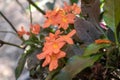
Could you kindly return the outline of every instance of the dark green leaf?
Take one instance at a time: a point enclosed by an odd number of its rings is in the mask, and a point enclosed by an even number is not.
[[[51,2],[47,2],[46,5],[48,9],[53,10],[54,9],[55,1]]]
[[[102,56],[100,55],[95,55],[91,57],[86,57],[80,56],[82,57],[78,56],[74,56],[68,60],[68,62],[65,67],[61,70],[59,74],[54,77],[53,80],[72,80],[73,77],[84,69],[94,64],[94,62],[100,58]]]
[[[26,53],[23,53],[20,58],[17,66],[15,70],[15,75],[16,79],[20,76],[23,70],[26,60],[28,56],[29,55],[37,48],[33,47],[35,48],[32,48],[28,50],[26,50]]]
[[[68,58],[75,55],[82,55],[84,50],[85,49],[80,48],[79,46],[73,45],[67,45],[67,49],[66,47],[65,52],[68,53],[67,56]]]
[[[15,75],[16,79],[19,77],[22,72],[22,71],[24,67],[25,61],[26,63],[26,58],[27,58],[26,54],[22,54],[21,58],[20,58],[17,66],[15,70]]]
[[[74,3],[78,3],[78,0],[70,0],[72,4]]]
[[[117,27],[120,22],[120,0],[105,0],[104,11],[105,9],[104,17],[105,21],[109,27],[114,31],[112,32],[115,32]]]
[[[99,49],[109,46],[109,44],[98,44],[92,43],[94,44],[90,44],[85,50],[83,56],[88,56],[92,54],[96,54],[99,50]]]

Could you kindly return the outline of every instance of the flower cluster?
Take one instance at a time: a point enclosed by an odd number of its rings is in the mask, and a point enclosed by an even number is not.
[[[60,35],[61,33],[58,29],[55,34],[49,33],[49,37],[46,37],[45,40],[46,40],[44,44],[44,46],[42,50],[43,52],[37,55],[37,58],[40,59],[44,59],[45,57],[45,60],[43,64],[42,63],[42,67],[44,67],[49,64],[50,64],[49,69],[51,71],[57,68],[58,66],[58,61],[61,57],[62,58],[66,56],[66,53],[64,51],[60,50],[66,43],[71,44],[73,44],[73,40],[70,38],[77,32],[74,30],[72,30],[69,34],[65,35]]]
[[[35,34],[35,35],[39,34],[40,30],[40,25],[38,24],[33,24],[35,25],[31,25],[30,28],[30,32],[26,31],[24,27],[22,25],[21,30],[18,30],[18,35],[21,37],[26,34],[26,35],[30,35],[30,33]]]
[[[80,14],[81,9],[79,8],[81,7],[76,6],[78,5],[74,3],[72,6],[70,6],[65,3],[64,4],[64,8],[60,9],[61,8],[57,8],[52,11],[47,11],[45,17],[48,19],[44,22],[46,23],[42,26],[45,28],[49,27],[50,25],[57,26],[59,27],[57,28],[62,28],[66,30],[68,28],[69,24],[73,24],[75,19],[75,15]]]
[[[42,65],[42,67],[44,67],[48,65],[49,63],[49,71],[51,71],[57,68],[58,66],[58,61],[61,57],[62,58],[66,56],[66,53],[62,50],[60,49],[66,44],[74,44],[73,39],[72,41],[72,37],[76,32],[76,30],[74,29],[70,29],[69,31],[65,30],[69,27],[69,24],[74,24],[75,16],[79,14],[80,14],[81,9],[75,3],[71,6],[67,5],[67,3],[64,3],[64,8],[57,8],[52,11],[47,11],[45,17],[47,18],[44,24],[43,25],[42,30],[47,28],[48,27],[52,25],[52,26],[57,27],[54,34],[50,32],[48,37],[45,36],[45,37],[43,45],[42,52],[37,55],[37,57],[39,60],[44,59],[45,59],[45,60]],[[36,35],[40,33],[40,26],[37,24],[33,25],[31,25],[30,30],[30,32],[26,31],[23,26],[22,28],[21,26],[21,30],[18,31],[19,36],[22,37],[24,35],[30,35],[31,33]],[[67,32],[66,36],[64,33],[66,33],[63,31],[67,31]],[[60,31],[61,29],[59,28],[62,28],[62,31]]]

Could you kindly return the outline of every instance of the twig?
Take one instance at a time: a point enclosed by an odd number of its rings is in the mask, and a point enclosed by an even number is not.
[[[14,46],[19,48],[23,49],[21,46],[11,43],[0,40],[0,47],[5,44],[8,45]]]
[[[26,12],[23,6],[19,1],[20,0],[16,0],[17,4],[22,8],[24,12]]]
[[[29,6],[30,16],[30,22],[32,25],[32,15],[30,3],[29,2]]]
[[[0,31],[0,33],[10,33],[16,35],[18,35],[16,33],[9,31]]]
[[[17,34],[18,37],[23,41],[25,41],[21,38],[20,38],[17,31],[11,22],[6,18],[4,14],[0,11],[1,16],[6,20],[11,27]]]
[[[17,33],[17,31],[11,22],[6,18],[4,14],[0,11],[1,16],[6,20],[15,32]]]
[[[41,9],[31,0],[26,0],[35,7],[38,11],[44,15],[45,15],[45,12]]]

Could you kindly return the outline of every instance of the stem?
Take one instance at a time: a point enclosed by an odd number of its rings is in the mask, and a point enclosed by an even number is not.
[[[116,29],[114,33],[115,38],[115,42],[118,47],[119,44],[117,34]]]
[[[30,24],[32,24],[32,15],[30,3],[29,2],[29,6],[30,16]]]
[[[26,0],[35,7],[38,11],[44,15],[45,15],[45,12],[41,9],[31,0]]]
[[[0,44],[2,45],[7,44],[5,45],[10,45],[16,47],[23,49],[21,46],[11,43],[0,40]]]
[[[17,31],[11,22],[6,18],[4,14],[0,11],[1,16],[6,20],[15,32],[17,33]]]

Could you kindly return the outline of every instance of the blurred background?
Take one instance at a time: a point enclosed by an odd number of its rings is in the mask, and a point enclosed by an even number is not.
[[[30,21],[30,17],[29,4],[27,0],[0,0],[0,10],[4,15],[13,25],[16,29],[19,29],[19,27],[24,26],[25,26],[25,28],[29,30]],[[17,65],[17,63],[20,57],[23,52],[23,50],[16,47],[11,46],[7,45],[2,45],[4,46],[0,47],[0,80],[15,80],[14,71]],[[0,40],[1,40],[19,45],[23,42],[17,37],[15,32],[4,18],[0,15]],[[49,9],[54,9],[52,8],[63,6],[63,2],[66,1],[64,2],[70,3],[69,0],[32,0],[35,4],[43,10],[45,11]],[[33,23],[37,23],[41,25],[43,24],[44,20],[45,20],[43,15],[37,10],[32,6],[31,5],[32,17]],[[27,68],[25,65],[25,69],[19,79],[20,80],[30,80],[29,77],[29,71],[28,73]]]

